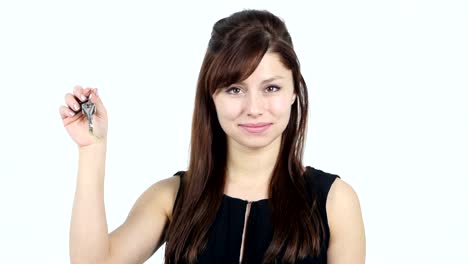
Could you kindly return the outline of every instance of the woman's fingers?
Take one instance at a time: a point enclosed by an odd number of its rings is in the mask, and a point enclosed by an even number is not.
[[[76,113],[81,109],[80,106],[80,102],[79,104],[78,100],[75,95],[68,93],[65,96],[65,102],[68,107]]]
[[[91,96],[94,90],[98,90],[90,87],[84,89],[80,86],[76,86],[73,90],[73,94],[69,93],[65,95],[65,101],[68,106],[76,113],[81,110],[81,103],[86,102],[84,101],[90,100],[94,103],[97,101],[101,101],[99,99],[97,100],[91,100]]]
[[[89,93],[90,88],[84,89],[80,86],[78,85],[74,87],[73,91],[73,95],[81,102],[83,102],[87,100],[87,95],[84,93],[88,92]]]
[[[88,100],[96,105],[96,116],[100,117],[107,118],[107,112],[99,95],[98,96],[97,88],[88,87],[84,89],[80,86],[76,85],[73,90],[73,93],[67,93],[65,96],[65,102],[66,106],[61,106],[59,110],[62,120],[68,117],[72,117],[80,113],[81,109],[81,105],[83,102]]]
[[[73,112],[69,107],[63,105],[59,107],[59,112],[61,116],[62,119],[69,118],[67,117],[72,117],[76,115],[77,114]]]
[[[102,139],[107,137],[107,125],[108,121],[107,116],[107,112],[100,97],[97,92],[97,88],[92,88],[90,87],[84,88],[78,85],[73,88],[73,92],[65,94],[65,104],[59,107],[59,112],[64,126],[71,137],[79,146],[86,146],[95,143],[97,139]],[[82,112],[82,106],[84,102],[90,102],[94,104],[96,108],[92,118],[92,123],[93,125],[92,136],[89,132],[89,125],[86,114]]]

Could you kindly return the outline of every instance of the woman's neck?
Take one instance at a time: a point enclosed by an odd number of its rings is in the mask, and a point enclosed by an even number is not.
[[[277,160],[281,142],[281,136],[263,148],[251,149],[232,141],[228,143],[227,165],[226,178],[226,184],[240,186],[262,186],[267,187],[270,181],[271,175]]]

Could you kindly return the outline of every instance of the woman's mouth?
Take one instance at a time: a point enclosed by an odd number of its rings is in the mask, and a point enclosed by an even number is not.
[[[246,131],[250,133],[256,134],[261,133],[265,131],[270,127],[271,127],[272,123],[247,123],[238,125]]]

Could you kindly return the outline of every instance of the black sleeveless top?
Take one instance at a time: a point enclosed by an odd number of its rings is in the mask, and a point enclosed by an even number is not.
[[[224,193],[222,202],[214,222],[209,231],[207,245],[205,249],[198,257],[198,264],[212,264],[216,263],[229,264],[239,264],[239,260],[245,217],[248,201],[233,197],[228,196]],[[256,201],[252,201],[247,222],[248,230],[247,234],[244,240],[245,247],[243,253],[242,264],[261,264],[264,255],[271,241],[273,233],[272,226],[270,219],[270,209],[268,205],[268,198]],[[330,234],[329,229],[326,211],[326,201],[328,193],[333,182],[339,176],[334,174],[329,173],[307,166],[305,173],[306,181],[308,185],[306,189],[310,192],[314,191],[318,193],[318,204],[320,213],[325,231],[325,240],[321,242],[322,246],[319,257],[308,257],[295,264],[327,264],[327,252]],[[183,176],[184,171],[178,171],[174,176]],[[179,196],[179,192],[176,197],[176,203]]]

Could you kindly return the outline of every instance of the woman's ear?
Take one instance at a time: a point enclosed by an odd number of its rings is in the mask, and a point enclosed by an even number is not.
[[[291,101],[291,105],[295,102],[296,98],[296,93],[294,93]]]

